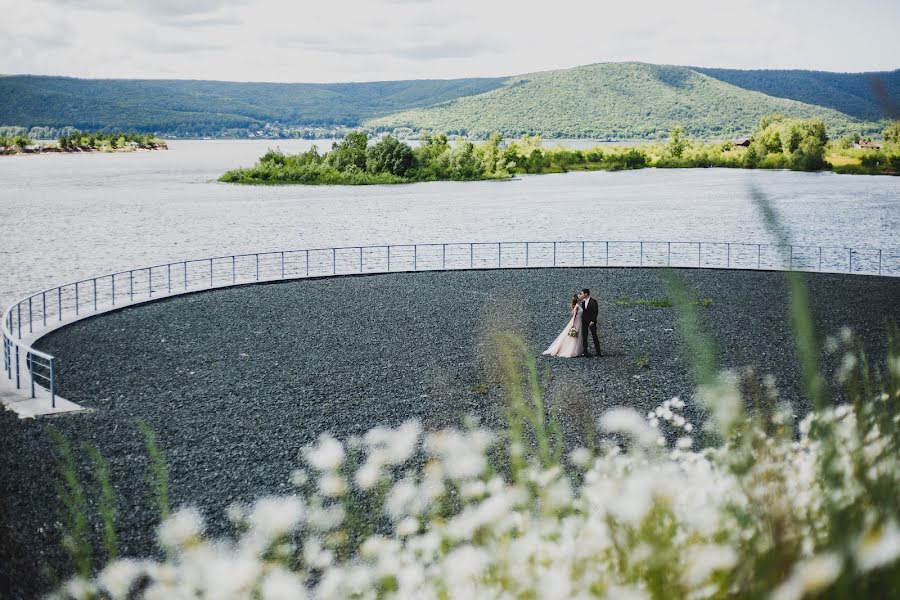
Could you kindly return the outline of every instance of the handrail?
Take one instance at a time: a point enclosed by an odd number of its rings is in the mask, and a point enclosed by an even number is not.
[[[782,245],[736,242],[636,240],[551,240],[545,241],[451,242],[275,250],[218,256],[163,263],[78,280],[31,294],[10,306],[2,315],[3,366],[7,376],[21,390],[23,377],[28,380],[34,398],[36,387],[47,390],[54,408],[56,396],[56,357],[31,347],[36,334],[45,333],[58,326],[113,309],[190,292],[258,282],[340,275],[432,270],[563,267],[676,267],[805,271],[900,276],[900,250],[863,247]]]

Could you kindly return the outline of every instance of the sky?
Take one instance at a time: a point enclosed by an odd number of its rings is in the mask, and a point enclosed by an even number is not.
[[[62,75],[93,78],[161,78],[296,82],[337,82],[514,75],[600,62],[630,61],[726,68],[794,68],[849,72],[900,69],[900,0],[623,0],[521,1],[473,0],[31,0],[0,0],[0,73]]]

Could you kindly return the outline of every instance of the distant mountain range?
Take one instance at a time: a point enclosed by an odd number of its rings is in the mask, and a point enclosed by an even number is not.
[[[823,118],[832,134],[879,131],[890,112],[900,105],[900,71],[848,74],[811,71],[751,71],[654,65],[641,63],[605,63],[511,77],[328,84],[245,83],[180,80],[92,80],[61,77],[17,75],[0,77],[0,125],[66,127],[96,130],[131,130],[181,136],[244,136],[264,128],[268,135],[282,135],[303,128],[367,127],[380,130],[423,129],[478,135],[498,129],[506,135],[537,134],[547,137],[648,138],[663,136],[678,123],[692,136],[715,137],[748,134],[761,115],[779,111],[790,116]]]

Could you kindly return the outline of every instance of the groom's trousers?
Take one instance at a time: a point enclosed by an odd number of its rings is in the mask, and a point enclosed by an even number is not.
[[[591,335],[593,339],[595,349],[597,355],[601,355],[600,342],[598,337],[596,323],[588,325]],[[588,337],[585,333],[582,338],[583,344],[583,351],[585,355],[589,353],[589,346]]]

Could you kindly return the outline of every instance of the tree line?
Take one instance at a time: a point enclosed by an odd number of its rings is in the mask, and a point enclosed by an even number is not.
[[[688,139],[680,126],[671,130],[667,143],[647,144],[632,147],[600,146],[584,150],[542,146],[540,137],[527,135],[507,143],[497,131],[480,144],[461,139],[452,144],[445,133],[423,133],[416,149],[388,134],[370,146],[367,133],[360,131],[351,132],[342,141],[333,143],[331,151],[322,153],[315,146],[303,153],[287,155],[277,150],[269,150],[252,168],[227,171],[219,181],[236,183],[365,184],[405,183],[421,181],[503,179],[519,174],[535,174],[587,170],[617,170],[646,168],[701,168],[706,167],[784,169],[811,171],[832,169],[838,172],[859,173],[900,173],[900,123],[893,123],[885,130],[883,147],[877,151],[847,147],[846,140],[830,141],[824,122],[818,119],[791,119],[779,114],[764,116],[756,127],[746,147],[737,140],[702,142]]]

